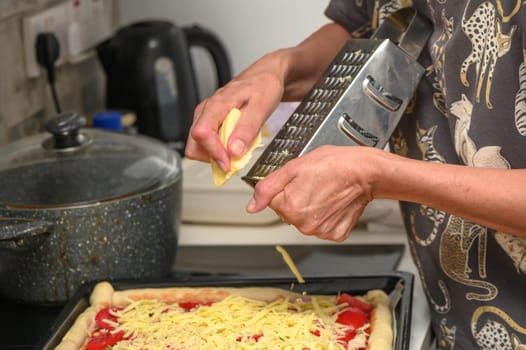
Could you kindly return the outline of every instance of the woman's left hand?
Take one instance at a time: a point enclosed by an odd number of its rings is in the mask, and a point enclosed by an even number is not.
[[[282,167],[258,182],[255,188],[253,199],[248,204],[247,211],[251,213],[258,212],[268,206],[274,210],[286,223],[293,225],[301,232],[306,235],[313,235],[325,240],[342,241],[347,238],[367,205],[374,197],[374,186],[375,178],[381,174],[377,166],[378,154],[387,152],[367,147],[354,147],[322,146],[298,158],[292,159]]]

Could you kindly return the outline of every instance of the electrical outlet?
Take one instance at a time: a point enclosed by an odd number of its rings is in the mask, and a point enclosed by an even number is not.
[[[32,78],[40,75],[41,68],[36,60],[35,44],[38,34],[44,32],[53,32],[57,37],[60,47],[60,54],[56,64],[58,66],[67,62],[75,62],[82,59],[97,43],[112,35],[112,7],[111,0],[69,0],[60,4],[23,19],[24,44],[25,52],[25,60],[27,75]]]

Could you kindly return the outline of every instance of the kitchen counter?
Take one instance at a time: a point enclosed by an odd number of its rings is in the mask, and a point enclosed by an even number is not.
[[[267,225],[212,225],[182,224],[179,241],[181,246],[218,245],[244,245],[307,244],[338,244],[330,241],[323,241],[314,237],[304,236],[293,227],[282,223],[275,223]],[[389,226],[374,224],[365,224],[354,230],[348,239],[341,244],[405,244],[406,248],[397,270],[410,272],[415,275],[413,298],[410,350],[426,350],[430,348],[431,339],[430,320],[430,313],[416,267],[412,261],[403,228],[396,226]]]

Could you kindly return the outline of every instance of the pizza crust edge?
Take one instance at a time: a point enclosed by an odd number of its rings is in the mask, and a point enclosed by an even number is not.
[[[368,343],[368,350],[375,350],[392,349],[394,337],[392,315],[389,298],[386,293],[380,290],[371,290],[366,294],[365,298],[370,304],[374,306],[371,316],[371,331]]]
[[[272,301],[287,296],[301,296],[301,294],[274,287],[180,287],[158,288],[145,288],[116,291],[109,282],[104,281],[96,284],[90,296],[90,306],[79,315],[74,323],[55,350],[76,350],[84,348],[89,336],[96,326],[95,321],[95,316],[100,309],[110,306],[124,307],[133,301],[146,298],[159,300],[170,303],[199,300],[206,301],[218,301],[229,295],[234,294],[265,301]],[[362,298],[374,307],[370,319],[371,329],[367,350],[387,350],[392,349],[393,341],[392,317],[388,295],[382,290],[375,289],[367,292]]]

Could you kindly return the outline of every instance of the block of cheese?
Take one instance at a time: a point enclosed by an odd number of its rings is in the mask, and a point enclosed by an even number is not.
[[[223,172],[214,160],[211,160],[211,165],[214,182],[216,186],[222,186],[233,176],[238,173],[238,171],[244,168],[249,162],[255,148],[262,146],[262,132],[260,131],[245,154],[238,158],[230,158],[231,168],[227,173]],[[234,108],[228,113],[219,130],[219,134],[222,144],[226,147],[230,136],[241,116],[241,110]]]

